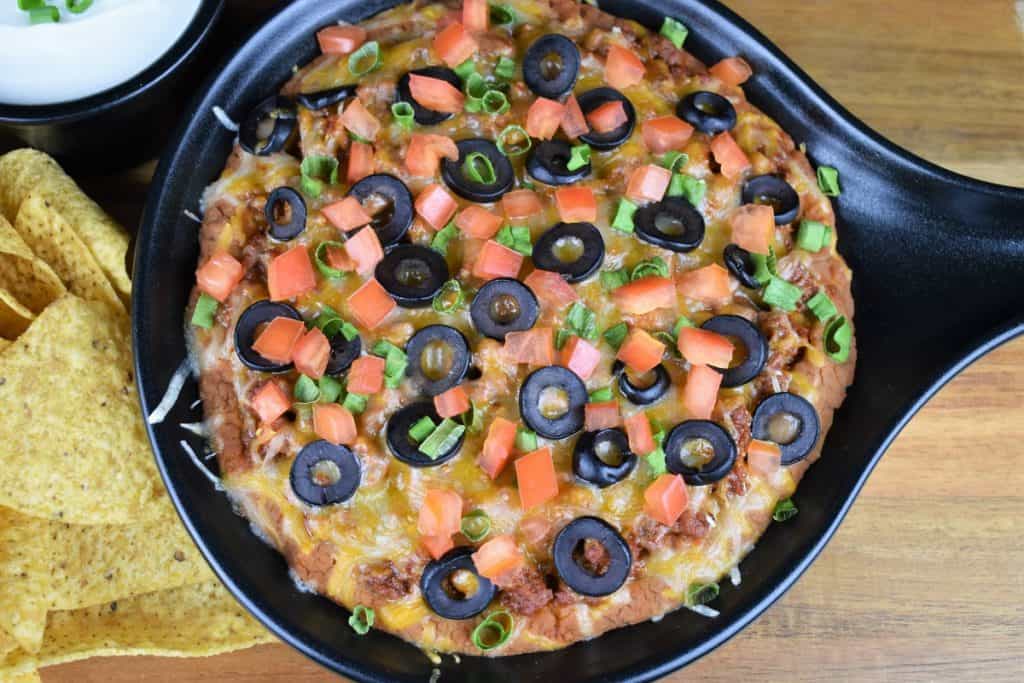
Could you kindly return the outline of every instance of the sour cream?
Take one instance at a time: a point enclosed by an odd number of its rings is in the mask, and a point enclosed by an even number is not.
[[[52,0],[51,4],[61,9],[60,23],[30,25],[27,12],[18,10],[16,0],[0,0],[0,103],[24,105],[52,104],[80,99],[120,85],[143,71],[164,55],[184,32],[198,11],[201,0],[95,0],[90,8],[79,15],[64,10],[64,1]]]

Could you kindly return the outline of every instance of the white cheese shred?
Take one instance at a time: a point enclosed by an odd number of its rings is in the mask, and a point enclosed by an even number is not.
[[[202,223],[201,218],[190,210],[186,209],[182,212],[185,216],[197,223]]]
[[[204,422],[194,422],[192,423],[180,423],[179,426],[189,432],[198,436],[207,436],[208,433]]]
[[[239,125],[231,119],[223,109],[219,106],[214,106],[212,109],[213,114],[218,120],[222,126],[232,132],[238,132],[239,129]]]
[[[201,405],[202,401],[201,399],[197,399],[190,404],[189,408],[192,410],[196,409],[199,405]]]
[[[440,680],[441,676],[441,670],[437,668],[433,668],[428,683],[436,683]]]
[[[714,618],[719,616],[720,612],[706,605],[695,605],[687,607],[692,611],[703,616],[710,618]]]
[[[740,586],[742,579],[741,574],[738,566],[734,566],[729,573],[729,577],[731,582],[733,586]]]
[[[170,380],[166,391],[161,401],[147,418],[148,423],[152,425],[162,423],[176,403],[179,397],[185,381],[191,371],[191,367],[188,359],[186,357],[175,371]]]
[[[214,486],[218,491],[223,489],[220,479],[213,474],[209,470],[198,457],[193,449],[184,439],[179,442],[182,448],[189,456],[195,465],[201,472]]]

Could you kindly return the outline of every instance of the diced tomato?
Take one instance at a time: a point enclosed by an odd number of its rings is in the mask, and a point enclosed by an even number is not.
[[[674,150],[681,150],[693,134],[694,127],[675,116],[667,115],[645,120],[641,127],[643,140],[646,146],[652,153],[659,154]]]
[[[710,419],[713,410],[717,399],[717,393],[720,387],[723,375],[711,367],[704,365],[693,365],[688,375],[682,399],[683,405],[691,419]]]
[[[573,335],[564,345],[560,354],[560,364],[572,371],[585,381],[593,374],[601,360],[601,353],[599,349],[589,342],[577,336]]]
[[[316,288],[316,279],[306,246],[297,245],[287,251],[273,258],[269,264],[267,277],[270,299],[274,301],[280,301],[299,296]]]
[[[731,180],[735,180],[751,167],[751,163],[749,159],[730,134],[728,131],[717,134],[712,140],[710,144],[711,151],[721,168],[722,175]]]
[[[781,467],[781,450],[778,445],[772,442],[754,439],[747,445],[747,462],[750,469],[767,477],[772,475]]]
[[[345,272],[353,271],[355,268],[355,264],[348,255],[343,245],[339,247],[337,246],[328,245],[325,250],[325,259],[328,265],[332,268]]]
[[[731,299],[732,295],[728,271],[722,266],[718,264],[711,264],[698,269],[682,273],[677,278],[677,285],[683,296],[710,305],[716,305],[726,303]]]
[[[563,131],[569,138],[574,139],[589,132],[589,126],[580,106],[574,94],[570,94],[564,104],[564,113],[560,124]]]
[[[661,363],[665,350],[665,345],[643,330],[637,327],[632,327],[615,357],[620,360],[630,369],[639,373],[648,372]]]
[[[332,55],[347,55],[355,51],[365,42],[367,35],[366,30],[358,26],[347,25],[343,26],[329,26],[317,32],[317,39],[322,53]]]
[[[667,526],[672,526],[686,508],[688,504],[688,493],[682,475],[666,473],[660,476],[644,491],[645,507],[645,513],[650,517],[658,522]]]
[[[683,327],[679,333],[677,341],[678,350],[686,360],[692,364],[703,365],[708,365],[724,369],[729,367],[734,353],[734,346],[727,337],[708,330],[692,327]]]
[[[458,416],[468,411],[471,407],[469,397],[465,389],[462,385],[458,385],[438,395],[433,398],[435,408],[438,414],[442,418],[449,418]]]
[[[436,230],[443,228],[453,217],[457,208],[457,204],[454,198],[439,184],[433,183],[424,188],[417,197],[415,203],[415,210],[424,220]]]
[[[605,66],[605,81],[612,87],[620,90],[635,85],[643,80],[646,70],[644,64],[635,53],[618,45],[612,45],[608,50]]]
[[[454,547],[454,542],[452,536],[421,536],[419,540],[423,546],[434,559],[440,559],[446,553]]]
[[[556,497],[558,493],[557,476],[553,462],[552,449],[548,446],[536,450],[521,457],[514,462],[517,481],[522,510],[528,510]]]
[[[345,250],[354,265],[356,272],[364,276],[373,272],[376,266],[384,257],[383,249],[376,232],[373,228],[368,226],[352,235],[345,243]]]
[[[319,328],[313,327],[300,338],[293,348],[292,353],[292,358],[296,371],[315,379],[322,377],[327,367],[331,351],[330,342]]]
[[[351,393],[370,395],[380,392],[383,386],[386,363],[385,359],[377,356],[369,355],[359,356],[354,360],[349,370],[346,388]]]
[[[410,140],[405,157],[405,167],[412,175],[420,177],[431,177],[435,175],[440,167],[440,158],[458,159],[459,153],[455,142],[449,136],[432,134],[414,133],[410,136]]]
[[[260,418],[262,424],[271,424],[291,408],[291,402],[288,396],[275,381],[271,380],[263,384],[253,395],[251,401],[251,406]]]
[[[280,364],[286,364],[292,362],[292,354],[296,344],[306,331],[305,325],[302,321],[283,316],[278,316],[272,320],[264,328],[256,338],[252,345],[253,350],[268,361]]]
[[[640,455],[645,455],[655,450],[656,446],[653,436],[651,425],[646,413],[642,412],[638,412],[624,420],[624,424],[627,434],[630,450],[634,453]]]
[[[496,417],[490,425],[479,456],[477,462],[483,471],[493,480],[502,472],[512,454],[518,427],[515,423],[502,417]]]
[[[649,164],[636,168],[630,176],[625,194],[630,200],[643,202],[648,201],[661,201],[671,181],[671,171],[660,166]]]
[[[313,419],[314,431],[320,438],[335,444],[353,445],[357,437],[357,429],[353,415],[344,407],[336,403],[316,403],[313,408]]]
[[[427,536],[450,536],[460,531],[463,505],[463,501],[460,495],[454,491],[443,489],[427,489],[419,511],[418,523],[417,528],[420,534]]]
[[[533,271],[525,278],[524,283],[541,301],[559,309],[570,303],[579,300],[579,296],[573,287],[558,273],[538,269]]]
[[[357,97],[352,99],[350,103],[345,109],[341,117],[341,121],[345,128],[356,135],[370,141],[375,139],[381,127],[380,123],[365,106],[360,99]]]
[[[774,209],[769,205],[748,204],[738,207],[729,218],[732,229],[732,242],[750,252],[767,255],[774,239],[775,224]]]
[[[612,293],[612,297],[617,307],[624,313],[640,315],[662,308],[675,308],[677,301],[677,295],[675,285],[671,278],[656,276],[647,276],[616,288]]]
[[[730,57],[721,60],[709,69],[709,73],[727,85],[738,86],[747,81],[752,74],[752,69],[748,63],[741,57]]]
[[[585,404],[585,422],[584,429],[589,432],[608,428],[619,427],[622,423],[618,403],[614,400],[605,402],[589,403]]]
[[[543,140],[548,140],[552,138],[560,126],[564,113],[564,106],[556,101],[539,96],[531,105],[527,112],[525,129],[531,137]]]
[[[448,82],[444,80],[416,74],[410,74],[409,81],[410,92],[414,100],[425,108],[440,112],[455,113],[462,111],[464,105],[465,97],[462,92]]]
[[[325,206],[321,210],[325,218],[334,226],[345,232],[349,232],[370,223],[372,219],[363,208],[358,199],[353,196],[348,196],[343,199]]]
[[[487,280],[501,277],[516,278],[521,267],[524,257],[521,253],[492,240],[488,240],[481,249],[473,266],[473,274],[477,277]]]
[[[396,307],[396,303],[375,278],[367,281],[348,297],[347,304],[350,311],[360,324],[369,329],[375,328]]]
[[[621,101],[617,100],[611,100],[597,107],[586,115],[586,119],[592,129],[598,133],[607,133],[615,130],[627,122],[628,118],[624,107]]]
[[[488,31],[490,8],[487,0],[463,0],[462,17],[462,22],[467,31],[477,33]]]
[[[461,23],[453,22],[437,34],[433,41],[433,47],[439,58],[450,67],[454,68],[474,56],[478,49],[477,41],[469,34]]]
[[[501,227],[503,219],[478,205],[470,205],[458,214],[455,219],[455,224],[462,232],[471,237],[485,240],[494,236]]]
[[[367,143],[357,141],[353,141],[349,147],[348,156],[348,163],[346,175],[348,183],[355,183],[367,176],[373,174],[375,169],[375,158],[373,146]]]
[[[494,537],[479,547],[477,551],[471,555],[475,568],[480,575],[492,581],[498,580],[503,576],[523,565],[524,561],[524,556],[510,533]]]
[[[561,187],[555,191],[555,199],[562,221],[567,223],[580,222],[594,222],[597,218],[597,202],[594,192],[590,187],[583,186]]]
[[[240,262],[225,251],[218,251],[195,273],[199,289],[220,302],[224,302],[244,276],[244,268]]]
[[[508,359],[517,363],[523,363],[536,367],[542,367],[554,364],[555,356],[553,328],[549,327],[535,327],[529,330],[512,332],[507,333],[504,341],[503,352]]]
[[[510,220],[525,219],[533,216],[539,213],[543,210],[543,206],[537,194],[531,190],[515,190],[505,194],[501,200],[502,208],[505,214]]]

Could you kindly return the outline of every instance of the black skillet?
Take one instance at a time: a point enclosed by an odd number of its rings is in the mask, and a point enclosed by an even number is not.
[[[660,620],[622,629],[557,652],[495,659],[463,657],[460,665],[447,656],[440,666],[443,681],[644,681],[662,676],[720,646],[780,597],[808,567],[837,528],[874,465],[905,423],[940,386],[977,357],[1024,331],[1024,191],[974,181],[929,164],[887,142],[850,115],[754,29],[730,11],[712,0],[609,0],[601,7],[656,28],[667,12],[691,28],[686,47],[707,63],[738,53],[752,63],[756,75],[745,87],[750,98],[807,148],[813,163],[838,167],[844,192],[837,202],[840,250],[853,268],[859,357],[855,382],[828,435],[822,459],[810,469],[795,497],[801,514],[785,524],[771,526],[742,565],[743,583],[738,587],[725,586],[713,606],[722,613],[712,620],[682,609]],[[159,401],[178,363],[184,358],[183,315],[197,260],[196,227],[183,212],[196,210],[204,187],[217,176],[234,138],[210,112],[216,103],[237,119],[289,78],[293,64],[303,64],[316,54],[314,30],[338,20],[359,21],[395,3],[384,0],[298,0],[261,28],[208,84],[193,107],[156,173],[138,243],[135,265],[134,344],[142,407],[147,415]],[[190,382],[168,419],[149,430],[159,467],[183,521],[220,578],[242,603],[275,634],[325,666],[359,681],[425,681],[434,667],[418,649],[377,630],[359,638],[346,626],[346,613],[328,600],[295,590],[280,555],[263,544],[179,448],[181,438],[201,449],[201,441],[176,425],[201,417],[188,407],[197,397],[196,385]]]

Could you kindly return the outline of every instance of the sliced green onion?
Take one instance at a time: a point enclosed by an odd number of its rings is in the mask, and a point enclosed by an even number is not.
[[[674,173],[676,173],[679,169],[678,167],[684,166],[688,162],[689,158],[687,154],[676,150],[673,150],[666,153],[659,164]]]
[[[835,361],[841,363],[846,361],[850,354],[853,332],[852,327],[847,319],[843,316],[838,316],[827,324],[824,334],[824,345],[827,355]]]
[[[603,338],[613,349],[618,350],[624,341],[628,334],[628,324],[621,322],[606,330],[603,334]]]
[[[368,397],[365,395],[349,392],[346,395],[341,405],[355,415],[361,413],[366,409]]]
[[[302,404],[308,404],[317,402],[320,397],[320,389],[315,380],[302,373],[295,384],[293,392],[296,402]]]
[[[419,445],[418,450],[431,459],[435,459],[452,448],[462,436],[466,429],[464,425],[459,424],[450,418],[445,418]]]
[[[625,198],[621,198],[618,205],[615,216],[612,222],[612,227],[620,231],[627,233],[634,233],[634,215],[638,208],[636,204]]]
[[[584,339],[591,340],[597,339],[598,333],[595,313],[580,302],[577,301],[572,304],[566,317],[566,325],[570,331]]]
[[[483,411],[474,402],[470,402],[470,409],[462,415],[463,422],[469,433],[480,433],[483,428]]]
[[[398,124],[403,128],[407,130],[412,130],[415,124],[414,115],[414,110],[411,104],[405,101],[396,101],[391,106],[392,115]]]
[[[352,76],[360,77],[369,73],[379,67],[381,63],[380,48],[378,41],[371,41],[364,44],[350,55],[348,61],[348,67]]]
[[[772,276],[763,292],[763,299],[765,303],[784,311],[791,311],[795,310],[798,302],[803,293],[801,289],[795,285],[777,276]]]
[[[33,9],[39,8],[45,6],[45,0],[17,0],[18,8],[20,10],[27,11]]]
[[[798,514],[798,509],[790,498],[778,501],[775,506],[772,515],[772,520],[779,522],[783,522],[793,518]]]
[[[682,47],[688,35],[688,29],[680,22],[670,17],[666,16],[660,29],[660,34],[670,40],[677,49]]]
[[[436,233],[432,239],[430,245],[432,249],[439,252],[443,255],[447,255],[447,250],[449,242],[458,235],[459,231],[453,222],[449,222],[446,226]]]
[[[471,152],[466,158],[462,167],[463,176],[473,182],[490,185],[496,182],[496,175],[493,164],[487,155],[481,152]]]
[[[827,245],[831,242],[831,231],[830,227],[820,221],[802,220],[799,225],[797,237],[797,245],[803,249],[812,252],[817,252]]]
[[[343,322],[340,331],[349,342],[358,336],[358,329],[348,321]]]
[[[520,426],[517,430],[515,442],[515,448],[523,453],[532,452],[538,448],[538,438],[536,433]]]
[[[66,9],[75,14],[79,14],[84,12],[90,8],[93,3],[93,0],[65,0]]]
[[[651,333],[653,337],[663,343],[670,354],[674,356],[678,356],[677,342],[677,338],[670,332],[663,330],[658,330]]]
[[[340,398],[343,388],[342,383],[338,380],[328,375],[325,375],[318,380],[319,393],[320,391],[319,400],[325,403],[334,403]]]
[[[569,171],[574,171],[590,164],[591,158],[591,149],[589,145],[585,144],[579,144],[571,147],[570,154],[570,158],[566,166]]]
[[[680,196],[684,197],[690,204],[696,207],[703,201],[706,193],[706,181],[684,174],[675,173],[671,178],[669,187],[666,194],[671,197]]]
[[[651,276],[668,277],[669,273],[669,268],[667,263],[660,257],[652,257],[654,258],[644,260],[637,264],[633,269],[631,273],[631,280],[637,280],[641,278]]]
[[[709,583],[694,583],[689,586],[687,590],[687,604],[692,605],[703,605],[717,598],[719,594],[719,587],[717,583],[711,582]]]
[[[338,182],[338,172],[339,164],[337,159],[329,156],[310,156],[303,159],[300,168],[301,176],[300,187],[304,193],[313,198],[318,198],[322,192],[325,183],[334,184]]]
[[[404,378],[408,363],[407,355],[404,351],[386,340],[380,340],[373,346],[372,354],[385,358],[386,363],[384,373],[385,385],[389,388],[397,388]]]
[[[658,476],[667,473],[666,456],[660,445],[652,451],[644,456],[654,476]]]
[[[408,431],[408,435],[411,440],[418,444],[427,438],[435,429],[437,425],[429,416],[424,416],[411,426]]]
[[[774,254],[774,250],[769,246],[769,254],[765,255],[751,252],[750,257],[755,267],[755,278],[763,285],[768,284],[773,277],[777,275],[777,260]]]
[[[517,65],[516,61],[507,57],[501,56],[494,69],[495,76],[505,80],[511,80],[515,77]]]
[[[839,182],[839,173],[837,169],[827,166],[819,166],[817,170],[817,181],[820,189],[826,196],[833,197],[838,197],[841,193]]]
[[[482,540],[490,533],[491,527],[491,521],[487,513],[483,510],[478,509],[474,510],[462,517],[461,522],[460,529],[463,535],[472,542],[476,543]]]
[[[602,271],[599,276],[602,287],[604,291],[609,292],[613,291],[619,287],[629,283],[629,272],[624,267],[613,271]]]
[[[373,627],[375,619],[375,613],[373,609],[359,604],[354,607],[348,622],[351,628],[359,635],[365,635]]]
[[[522,226],[506,226],[499,230],[494,240],[503,245],[515,250],[524,255],[528,256],[532,254],[533,248],[529,228]]]
[[[571,331],[563,328],[564,329],[558,329],[555,334],[554,343],[556,350],[561,350],[569,339],[573,335]]]
[[[451,279],[444,283],[432,302],[432,307],[435,312],[442,313],[451,313],[457,310],[461,306],[465,299],[465,295],[460,283],[457,279]]]
[[[680,316],[677,320],[673,327],[672,333],[674,337],[678,338],[681,330],[685,327],[695,327],[695,323],[686,316]]]
[[[614,397],[611,388],[607,386],[589,393],[589,401],[595,403],[611,401]]]
[[[519,125],[514,124],[506,127],[499,134],[496,141],[496,145],[501,153],[508,157],[513,157],[521,155],[529,151],[532,145],[532,141],[529,135],[523,127]]]
[[[330,306],[323,304],[321,310],[312,323],[318,328],[329,338],[334,337],[338,332],[343,331],[344,327],[347,323],[341,319],[340,315]]]
[[[30,24],[35,25],[49,23],[58,23],[60,20],[59,8],[52,6],[44,6],[40,7],[35,7],[28,10]]]
[[[490,21],[497,26],[515,24],[517,20],[517,15],[515,10],[509,5],[496,5],[492,4],[490,7]]]
[[[345,244],[335,241],[324,241],[319,244],[315,250],[314,255],[314,261],[317,268],[321,274],[330,279],[337,279],[342,277],[346,274],[345,271],[331,267],[326,261],[326,250],[331,247],[338,248],[343,248]]]
[[[483,108],[482,100],[488,91],[489,87],[485,79],[477,72],[473,71],[468,74],[464,81],[464,91],[466,95],[466,100],[463,108],[468,112],[473,113],[478,112]]]
[[[514,620],[509,612],[503,610],[489,614],[472,632],[471,639],[476,647],[484,652],[501,646],[508,640],[514,627]],[[507,626],[500,621],[501,617],[507,621]]]
[[[476,72],[476,63],[471,57],[457,66],[454,70],[462,81],[466,81],[472,73]]]
[[[811,297],[806,303],[807,307],[819,321],[825,321],[835,316],[838,312],[833,302],[823,290],[819,290],[816,294]]]
[[[491,89],[486,92],[481,101],[483,111],[488,114],[493,115],[499,115],[509,111],[510,105],[507,96],[502,91],[495,89]]]
[[[201,328],[208,329],[212,327],[214,320],[214,316],[218,307],[218,301],[204,292],[197,299],[191,320],[191,324]]]

